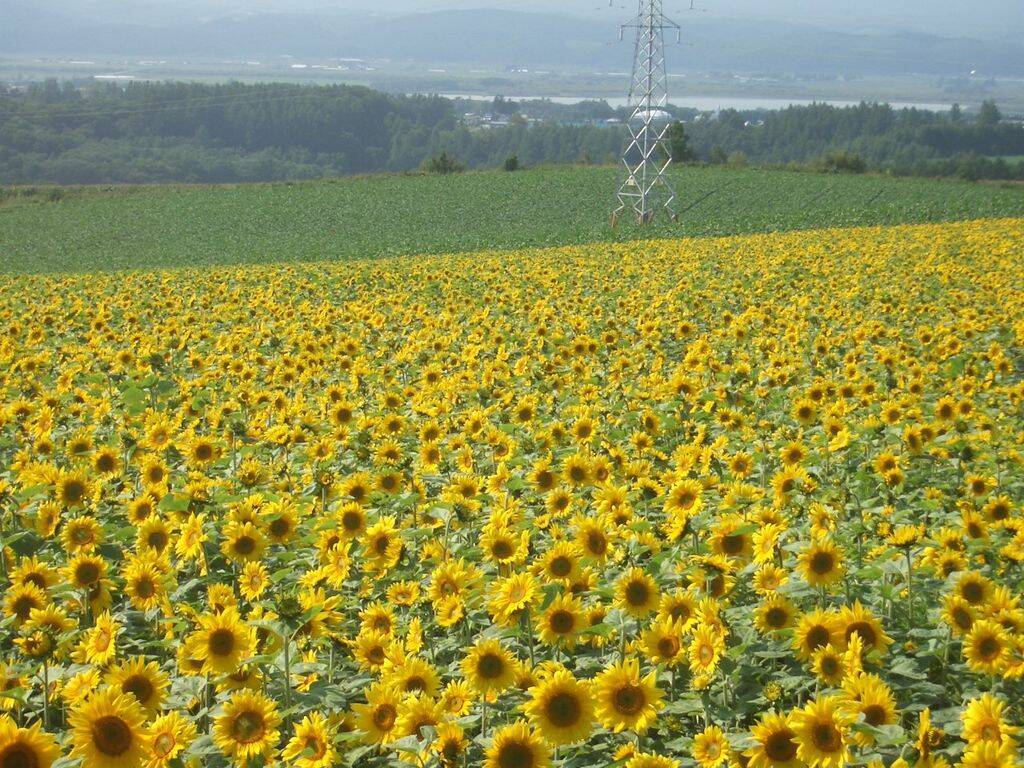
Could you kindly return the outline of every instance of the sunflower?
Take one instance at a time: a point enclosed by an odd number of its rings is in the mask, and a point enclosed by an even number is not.
[[[583,741],[589,736],[595,715],[589,685],[576,679],[569,670],[560,669],[530,689],[530,698],[524,706],[524,710],[532,723],[548,743],[556,746]]]
[[[691,671],[696,675],[710,675],[717,667],[720,659],[725,650],[725,639],[717,628],[707,624],[700,624],[694,632],[688,651],[688,658]]]
[[[697,599],[692,592],[678,590],[663,594],[658,607],[658,618],[675,622],[679,625],[680,631],[684,634],[688,632],[696,620],[697,608]]]
[[[521,612],[530,608],[536,603],[540,596],[540,591],[533,575],[526,573],[515,573],[505,578],[497,579],[490,585],[488,608],[497,623],[506,626],[517,620]]]
[[[707,727],[694,737],[692,753],[693,757],[701,768],[716,768],[730,759],[731,750],[725,735],[721,728],[712,725]]]
[[[791,720],[797,744],[797,757],[804,762],[817,768],[842,768],[851,758],[849,748],[849,727],[856,718],[841,705],[841,699],[837,696],[827,696],[808,703],[801,709],[792,713]]]
[[[368,743],[384,743],[396,736],[402,696],[395,688],[376,682],[366,692],[367,704],[354,704],[352,708],[357,726],[363,733],[363,739]]]
[[[797,734],[787,716],[772,712],[763,715],[760,720],[751,730],[751,736],[755,745],[744,754],[749,758],[749,768],[796,768],[803,764],[798,757],[798,745]]]
[[[1009,639],[1005,630],[1000,624],[989,620],[980,620],[974,623],[963,644],[963,653],[968,665],[973,671],[986,674],[997,674],[1002,671],[1010,657],[1010,648]]]
[[[981,741],[1008,742],[1015,738],[1018,728],[1008,723],[1004,716],[1007,703],[989,693],[984,693],[978,698],[970,701],[961,714],[963,726],[963,738],[970,744]]]
[[[222,532],[224,538],[221,544],[221,552],[228,559],[238,563],[259,560],[263,557],[267,547],[267,540],[262,530],[251,522],[239,522],[232,519],[224,528]]]
[[[146,559],[135,559],[130,562],[124,571],[125,590],[133,607],[142,611],[148,611],[158,607],[166,594],[165,575],[154,561]]]
[[[382,669],[387,660],[393,644],[394,640],[390,635],[374,630],[367,630],[359,633],[351,643],[353,656],[360,667],[370,671]]]
[[[154,661],[148,662],[141,656],[114,667],[107,673],[106,682],[112,688],[122,693],[132,695],[147,713],[150,718],[156,715],[159,711],[169,686],[169,680]]]
[[[559,595],[551,604],[539,619],[541,641],[549,645],[558,645],[564,648],[571,648],[575,645],[577,633],[586,627],[587,623],[583,607],[578,599],[570,595]]]
[[[447,684],[441,694],[440,699],[447,713],[456,718],[464,716],[470,711],[475,694],[471,687],[463,680],[454,680]]]
[[[855,633],[859,634],[867,652],[875,652],[883,656],[893,641],[885,632],[880,621],[866,608],[857,600],[853,606],[845,606],[838,615],[837,622],[842,629],[843,644],[848,644],[850,637]]]
[[[60,475],[55,486],[55,499],[66,508],[73,508],[85,506],[94,491],[93,485],[88,476],[81,472],[67,472]]]
[[[121,630],[121,626],[110,616],[109,612],[105,612],[96,618],[93,626],[86,632],[79,645],[82,658],[85,662],[101,666],[105,666],[115,657],[117,649],[117,637]]]
[[[425,694],[432,698],[436,696],[440,687],[440,676],[432,664],[416,656],[407,656],[397,665],[386,673],[383,680],[404,693],[411,694]]]
[[[787,598],[777,593],[772,593],[756,609],[754,615],[754,626],[763,633],[776,632],[784,630],[793,626],[797,612],[796,606]]]
[[[83,764],[92,768],[138,768],[152,756],[151,734],[145,724],[147,718],[144,710],[132,695],[124,694],[112,687],[95,694],[72,709],[68,720],[72,733],[71,738],[72,748],[69,757],[82,759]]]
[[[496,640],[479,640],[469,651],[461,664],[464,676],[476,692],[483,695],[501,692],[511,685],[515,677],[515,658]]]
[[[835,647],[829,644],[814,651],[811,657],[811,667],[817,678],[829,686],[839,686],[843,681],[846,675],[846,671],[843,654]]]
[[[845,685],[847,692],[855,692],[848,708],[856,715],[862,716],[865,724],[877,728],[898,723],[899,719],[895,699],[887,686],[878,677],[863,675],[851,676]],[[853,741],[860,746],[871,746],[876,742],[872,733],[864,731],[859,731],[852,734]]]
[[[842,579],[844,573],[842,552],[835,543],[827,539],[818,539],[802,551],[798,559],[800,573],[810,586],[817,588],[826,588],[831,586]]]
[[[172,711],[158,717],[151,723],[150,728],[152,739],[152,757],[147,763],[147,768],[163,768],[180,755],[192,744],[196,737],[196,727],[192,720],[176,711]]]
[[[274,702],[260,692],[244,689],[236,692],[223,706],[221,713],[215,720],[212,739],[225,755],[244,765],[254,758],[261,757],[266,761],[272,760],[279,740],[278,727],[281,721]]]
[[[295,768],[330,768],[336,764],[338,755],[333,743],[333,735],[327,720],[322,714],[315,712],[307,715],[296,725],[294,734],[282,752],[282,759]]]
[[[19,728],[6,716],[0,714],[0,768],[49,768],[62,753],[53,736],[41,730],[41,726],[38,722],[26,728]]]
[[[251,628],[244,623],[234,607],[229,607],[218,613],[209,614],[199,617],[197,630],[193,635],[194,647],[197,658],[203,661],[203,671],[208,674],[230,674],[236,671],[245,659],[253,654],[255,647],[255,636]]]
[[[80,590],[89,590],[97,586],[106,573],[108,566],[106,560],[99,556],[87,554],[80,554],[71,560],[65,570],[68,583]]]
[[[570,583],[578,576],[580,567],[579,560],[581,554],[576,544],[565,541],[559,541],[547,551],[541,560],[541,567],[543,575],[548,581],[562,583]]]
[[[753,541],[752,534],[756,527],[749,524],[741,515],[735,514],[722,515],[716,522],[708,540],[709,547],[714,554],[729,558],[735,558],[745,561],[750,559],[753,553]]]
[[[64,547],[69,553],[84,552],[89,552],[99,545],[102,539],[102,529],[100,523],[92,517],[84,516],[76,518],[67,521],[61,534],[61,540]]]
[[[657,607],[660,600],[660,591],[654,579],[642,569],[638,567],[634,567],[622,575],[616,582],[614,604],[628,614],[638,619],[644,618]]]
[[[438,726],[436,736],[430,750],[437,756],[442,768],[455,768],[463,764],[469,746],[462,727],[452,722],[443,722]]]
[[[505,726],[496,732],[491,746],[486,749],[484,768],[548,768],[550,764],[550,750],[541,738],[531,731],[527,723],[521,720]]]
[[[389,570],[396,565],[401,556],[403,549],[403,542],[395,523],[394,518],[388,516],[381,518],[366,529],[364,536],[364,548],[365,568],[372,572],[383,572]]]
[[[1017,747],[1011,742],[980,741],[968,746],[957,768],[1014,768],[1018,765],[1017,758]]]
[[[41,609],[49,603],[49,598],[46,593],[35,584],[30,582],[14,586],[7,591],[4,602],[4,612],[15,619],[15,627],[19,627],[28,621],[33,610]]]
[[[656,674],[652,672],[641,679],[639,664],[634,657],[605,669],[594,680],[595,713],[597,717],[604,726],[616,732],[628,729],[642,734],[652,724],[662,706],[663,692],[656,686]]]
[[[604,515],[593,517],[580,516],[576,518],[576,542],[585,556],[590,558],[600,564],[605,563],[613,552],[612,545],[612,536],[609,524]]]
[[[640,642],[646,657],[655,663],[663,664],[668,667],[674,667],[684,662],[686,658],[682,627],[681,623],[665,617],[658,617],[641,635]]]

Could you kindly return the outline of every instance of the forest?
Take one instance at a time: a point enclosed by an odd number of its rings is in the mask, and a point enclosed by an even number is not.
[[[504,119],[481,127],[465,120],[462,104],[441,97],[392,95],[357,86],[206,84],[180,82],[78,85],[49,81],[18,89],[0,86],[0,184],[215,183],[271,181],[385,172],[526,167],[540,165],[613,163],[622,145],[624,126],[606,122],[609,117],[625,118],[625,114],[597,101],[568,108],[534,102],[494,101]],[[1024,125],[1004,119],[995,103],[987,102],[977,115],[957,109],[943,113],[870,104],[842,108],[819,104],[770,112],[725,110],[711,115],[678,109],[673,145],[679,161],[790,166],[839,171],[878,171],[901,175],[954,176],[975,179],[1024,179]]]

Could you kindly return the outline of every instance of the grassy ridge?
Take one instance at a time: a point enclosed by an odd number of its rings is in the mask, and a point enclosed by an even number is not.
[[[164,187],[74,190],[56,201],[10,198],[0,208],[0,272],[72,271],[333,259],[554,245],[654,237],[734,234],[819,227],[928,222],[988,217],[1024,216],[1024,189],[944,181],[824,175],[748,169],[688,168],[676,171],[681,213],[678,223],[663,221],[641,231],[629,224],[612,229],[608,222],[617,171],[609,168],[564,168],[507,174],[487,173],[442,177],[370,177],[307,183],[220,187]]]

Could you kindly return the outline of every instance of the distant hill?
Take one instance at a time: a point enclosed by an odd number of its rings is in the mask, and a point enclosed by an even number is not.
[[[41,11],[36,3],[9,0],[0,7],[0,54],[80,56],[96,55],[177,56],[369,58],[438,63],[474,63],[503,66],[552,67],[622,70],[629,57],[628,45],[618,45],[616,23],[555,14],[492,10],[455,10],[384,17],[364,12],[274,12],[238,13],[212,18],[181,16],[186,20],[158,26],[128,19],[112,19],[52,9]],[[775,22],[727,20],[703,17],[686,25],[686,45],[673,55],[673,70],[793,74],[857,75],[914,73],[941,76],[962,76],[974,70],[984,75],[1024,76],[1024,44],[1017,39],[983,40],[941,37],[911,32],[869,33],[842,32],[808,25]]]

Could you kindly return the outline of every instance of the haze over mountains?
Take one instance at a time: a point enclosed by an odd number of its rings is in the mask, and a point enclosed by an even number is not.
[[[436,63],[621,69],[629,54],[618,44],[617,25],[636,9],[633,0],[615,0],[611,8],[602,0],[520,0],[389,0],[374,11],[363,10],[368,0],[185,0],[175,3],[116,0],[6,0],[0,8],[0,55],[87,56],[91,55],[176,56],[371,58]],[[1024,76],[1024,4],[1018,0],[988,0],[973,4],[943,0],[899,0],[841,3],[812,0],[779,0],[770,4],[751,0],[697,0],[692,12],[687,1],[667,0],[665,10],[685,26],[687,43],[673,59],[673,70],[799,74],[922,74],[961,77],[974,71],[981,76]]]

